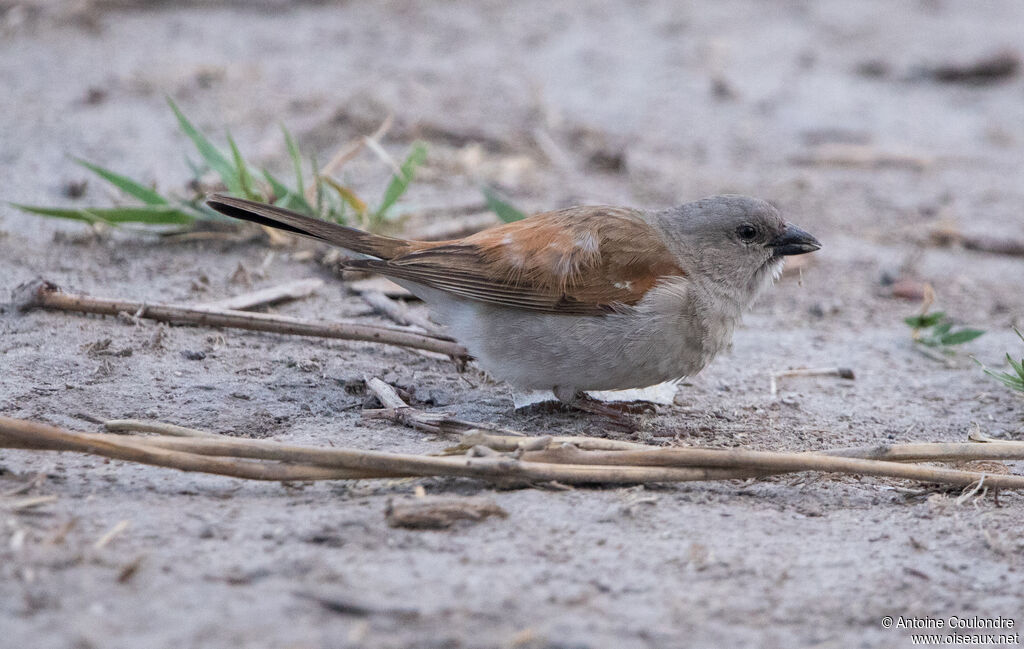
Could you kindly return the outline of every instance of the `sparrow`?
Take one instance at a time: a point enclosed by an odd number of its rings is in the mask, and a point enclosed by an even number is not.
[[[357,255],[342,267],[384,275],[420,298],[491,376],[524,390],[552,390],[557,400],[582,410],[613,416],[622,412],[585,394],[589,391],[640,388],[696,374],[727,346],[744,311],[780,274],[786,257],[817,251],[821,245],[811,234],[785,221],[770,203],[742,195],[717,195],[660,211],[608,206],[581,206],[540,213],[453,241],[417,241],[383,236],[302,215],[279,207],[216,194],[206,204],[222,214],[330,243]]]

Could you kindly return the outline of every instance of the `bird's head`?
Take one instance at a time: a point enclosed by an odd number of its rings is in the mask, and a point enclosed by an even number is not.
[[[800,228],[785,221],[775,207],[760,199],[739,195],[721,195],[705,198],[660,212],[657,221],[670,243],[670,247],[679,258],[681,267],[693,276],[702,278],[729,290],[735,290],[750,300],[779,274],[787,256],[812,252],[822,247],[816,238]]]

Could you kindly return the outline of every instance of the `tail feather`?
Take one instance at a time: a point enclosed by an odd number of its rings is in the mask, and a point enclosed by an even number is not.
[[[410,249],[410,243],[405,240],[373,234],[360,230],[310,217],[268,204],[216,194],[208,197],[206,203],[215,210],[229,217],[247,221],[324,241],[354,252],[388,260]]]

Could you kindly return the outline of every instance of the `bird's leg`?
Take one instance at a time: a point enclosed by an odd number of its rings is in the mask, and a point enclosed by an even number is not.
[[[638,423],[631,415],[650,411],[650,404],[638,404],[648,409],[636,409],[637,404],[627,403],[609,403],[591,397],[584,392],[557,387],[552,390],[558,400],[572,408],[605,417],[618,426],[630,431],[635,431],[639,429]]]

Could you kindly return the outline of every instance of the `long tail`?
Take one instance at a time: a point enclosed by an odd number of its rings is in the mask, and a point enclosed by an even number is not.
[[[218,194],[208,197],[206,203],[215,210],[229,217],[247,221],[324,241],[354,252],[387,260],[410,249],[410,241],[378,235],[299,214],[295,212],[267,204]]]

